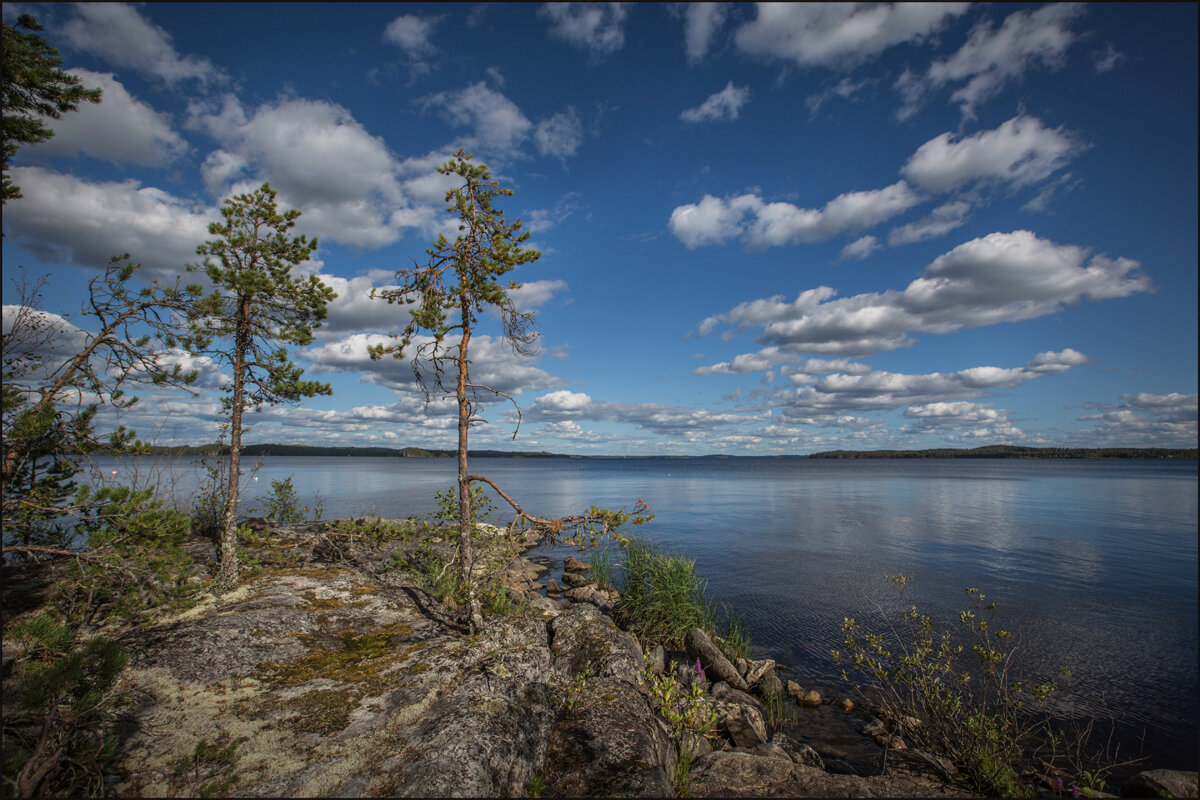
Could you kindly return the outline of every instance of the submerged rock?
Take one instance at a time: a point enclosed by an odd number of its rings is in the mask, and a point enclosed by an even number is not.
[[[688,790],[692,797],[722,797],[727,796],[764,797],[962,797],[963,790],[926,777],[899,772],[869,778],[831,774],[818,768],[775,757],[764,757],[748,753],[732,751],[715,751],[697,759],[692,768]]]

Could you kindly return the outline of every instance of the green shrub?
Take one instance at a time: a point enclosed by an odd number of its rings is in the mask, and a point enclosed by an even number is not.
[[[378,516],[373,519],[362,518],[340,519],[335,522],[332,530],[335,535],[347,537],[352,541],[359,540],[376,547],[392,542],[409,540],[419,533],[418,525],[410,521],[387,521]]]
[[[247,738],[241,737],[222,744],[209,742],[203,738],[197,741],[191,757],[182,757],[176,761],[169,782],[174,788],[199,797],[226,796],[237,780],[236,766],[242,755],[236,751]]]
[[[751,652],[752,642],[745,628],[743,619],[735,614],[731,606],[726,603],[723,607],[725,622],[725,634],[718,643],[726,656],[733,662],[738,658],[751,659]]]
[[[460,574],[455,568],[457,564],[455,557],[443,560],[428,542],[422,542],[416,551],[406,558],[400,555],[406,569],[412,573],[418,584],[440,602],[455,605],[461,602],[465,594],[463,590]],[[393,554],[393,560],[400,554]]]
[[[1058,678],[1033,684],[1022,675],[1013,633],[994,627],[996,602],[984,603],[985,595],[968,587],[969,608],[959,614],[956,627],[936,628],[931,619],[910,605],[899,625],[885,617],[885,635],[866,631],[854,618],[843,621],[845,651],[831,652],[846,681],[865,679],[868,695],[855,683],[860,695],[878,697],[881,718],[910,744],[949,759],[960,770],[971,789],[989,796],[1028,796],[1035,790],[1021,770],[1026,764],[1055,765],[1063,762],[1096,790],[1103,788],[1103,777],[1114,765],[1106,752],[1094,751],[1089,759],[1102,765],[1085,772],[1080,754],[1088,749],[1086,732],[1077,735],[1068,747],[1049,699],[1061,689]],[[900,575],[887,577],[901,596],[910,578]],[[1065,666],[1059,669],[1059,678],[1070,676]]]
[[[270,520],[278,524],[286,525],[304,522],[310,508],[301,506],[292,483],[293,476],[289,475],[286,479],[272,481],[270,494],[262,501],[265,509],[265,516]]]
[[[512,614],[521,613],[529,607],[529,600],[521,594],[514,595],[507,586],[499,585],[491,587],[484,592],[481,601],[484,611],[494,614]]]
[[[439,523],[447,527],[457,528],[460,523],[459,489],[457,485],[448,489],[436,492],[435,497],[438,507],[434,517]],[[471,519],[473,523],[486,522],[490,521],[495,507],[490,497],[482,485],[472,484],[470,492]]]
[[[71,560],[55,587],[54,601],[65,616],[89,622],[96,618],[143,622],[159,609],[177,609],[191,602],[199,593],[202,584],[195,578],[194,561],[184,544],[189,532],[190,520],[185,514],[163,506],[161,501],[153,498],[153,486],[138,491],[127,487],[103,487],[94,491],[85,484],[78,492],[79,520],[74,532],[87,545],[79,558]]]
[[[79,644],[75,629],[47,611],[5,630],[4,638],[16,648],[14,691],[6,692],[3,722],[3,790],[8,796],[99,796],[104,792],[103,769],[117,751],[118,738],[111,731],[117,712],[127,700],[118,679],[128,660],[120,643],[99,636]]]

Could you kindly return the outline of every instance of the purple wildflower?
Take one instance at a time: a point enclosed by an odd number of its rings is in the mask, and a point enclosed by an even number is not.
[[[696,664],[696,671],[698,675],[699,679],[702,683],[706,683],[706,677],[700,661],[701,660],[697,659]]]
[[[1070,791],[1073,798],[1078,798],[1080,795],[1079,789],[1075,783],[1071,783],[1070,786]]]

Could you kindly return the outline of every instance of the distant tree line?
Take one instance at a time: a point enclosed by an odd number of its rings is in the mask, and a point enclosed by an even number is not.
[[[1076,448],[991,445],[970,449],[943,448],[919,450],[880,450],[862,451],[836,450],[811,454],[809,458],[840,459],[889,458],[1008,458],[1053,459],[1146,458],[1159,459],[1197,459],[1197,448]]]
[[[394,448],[374,447],[294,445],[268,443],[242,446],[241,453],[247,456],[325,456],[388,457],[430,458],[457,456],[457,450],[446,449],[434,450],[415,447]],[[228,454],[229,444],[214,443],[196,446],[149,446],[148,454],[198,456],[208,456]],[[532,452],[489,450],[470,450],[470,456],[484,458],[557,458],[566,456],[542,451]]]

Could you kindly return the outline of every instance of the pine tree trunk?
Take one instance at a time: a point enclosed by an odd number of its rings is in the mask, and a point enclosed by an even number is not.
[[[462,300],[463,332],[457,359],[458,375],[457,389],[458,409],[458,473],[460,516],[460,543],[461,575],[466,589],[468,618],[473,632],[480,630],[483,623],[476,594],[473,576],[474,557],[472,545],[472,528],[471,497],[468,464],[468,436],[470,409],[466,394],[468,362],[467,357],[471,329],[468,314],[468,302],[465,296]]]
[[[244,402],[245,356],[248,343],[248,301],[243,299],[239,303],[237,332],[235,339],[235,350],[228,481],[220,546],[220,564],[213,588],[214,593],[222,594],[235,588],[240,577],[237,556],[237,514],[240,486],[240,456],[242,433],[242,419]]]

